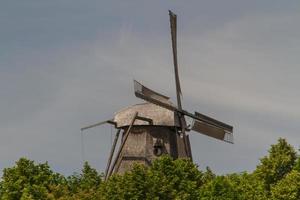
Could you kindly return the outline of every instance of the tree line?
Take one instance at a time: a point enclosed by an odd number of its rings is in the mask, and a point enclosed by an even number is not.
[[[135,165],[132,170],[122,175],[113,175],[106,181],[103,180],[103,174],[99,173],[86,162],[80,174],[75,173],[71,176],[67,176],[54,172],[47,163],[35,163],[34,161],[24,158],[19,159],[14,166],[4,169],[2,177],[0,180],[0,200],[107,200],[132,199],[167,200],[171,199],[186,200],[285,200],[300,200],[300,159],[295,149],[284,139],[280,138],[277,143],[271,146],[266,156],[260,159],[260,162],[253,172],[243,172],[224,175],[217,175],[213,173],[211,169],[207,167],[206,170],[199,170],[197,165],[193,164],[190,160],[180,159],[174,160],[168,156],[164,156],[154,161],[150,167],[146,167],[142,165]]]

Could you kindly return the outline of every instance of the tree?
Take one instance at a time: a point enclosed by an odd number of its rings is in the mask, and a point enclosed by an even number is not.
[[[293,169],[297,156],[297,155],[293,147],[287,143],[285,139],[280,138],[277,144],[273,145],[271,145],[271,147],[269,151],[269,155],[264,157],[260,160],[261,162],[257,167],[257,168],[254,173],[258,178],[264,182],[265,187],[267,191],[270,191],[271,186],[275,184],[280,180],[288,173]]]
[[[76,173],[66,178],[59,174],[52,171],[47,163],[37,164],[32,161],[22,157],[13,167],[4,169],[2,179],[0,179],[0,200],[93,200],[105,200],[109,199],[116,200],[121,199],[166,200],[170,199],[191,200],[197,199],[204,200],[265,200],[269,199],[276,200],[300,200],[300,158],[298,158],[294,149],[283,139],[279,139],[277,144],[271,146],[269,154],[261,159],[261,162],[253,173],[237,173],[219,176],[214,174],[209,167],[203,173],[190,159],[178,159],[174,160],[168,156],[163,156],[153,162],[151,166],[147,167],[139,164],[134,165],[133,169],[122,174],[115,174],[106,181],[102,181],[103,174],[100,174],[87,163],[84,164],[82,171],[78,174]]]
[[[217,176],[209,182],[204,185],[200,189],[200,200],[229,200],[233,199],[238,200],[267,200],[267,198],[262,182],[257,179],[251,174],[244,173],[238,174],[231,174],[224,176]]]
[[[263,182],[258,179],[257,178],[257,177],[252,174],[249,174],[245,172],[244,173],[228,175],[229,180],[230,178],[231,183],[235,189],[236,194],[237,192],[238,198],[236,199],[243,200],[250,200],[248,199],[255,200],[266,200],[267,196],[265,191]]]
[[[217,177],[206,184],[200,189],[200,199],[203,200],[227,200],[238,199],[238,195],[235,190],[234,186],[228,177],[224,176],[217,176]]]
[[[275,200],[299,200],[300,198],[300,172],[295,170],[294,170],[288,174],[287,175],[286,177],[281,180],[271,189],[272,199]]]
[[[1,199],[6,200],[18,200],[23,199],[21,200],[37,199],[42,200],[47,198],[50,186],[59,184],[64,178],[60,175],[51,171],[49,165],[46,163],[36,165],[34,162],[29,160],[25,158],[21,158],[20,160],[16,162],[16,166],[9,168],[4,169],[3,174],[2,181],[1,186],[2,184],[2,195]]]
[[[206,167],[206,170],[203,174],[203,178],[202,179],[204,184],[208,182],[214,180],[212,179],[216,178],[216,176],[209,167]]]
[[[97,171],[90,166],[87,162],[85,162],[81,174],[75,174],[67,178],[69,187],[69,190],[74,193],[78,191],[79,190],[88,190],[97,188],[100,186],[102,179],[102,175],[99,175]]]
[[[3,188],[2,183],[1,181],[0,183],[0,200],[2,199]],[[0,178],[0,180],[1,180],[1,179]]]
[[[296,162],[294,166],[294,169],[300,172],[300,156],[298,156],[298,160],[297,158]]]
[[[95,199],[99,199],[99,192],[98,192],[100,184],[101,184],[103,175],[101,173],[101,175],[86,162],[85,161],[81,174],[75,174],[67,178],[67,182],[69,194],[67,199],[85,199],[90,200]]]
[[[191,160],[187,159],[178,159],[174,160],[169,157],[162,157],[161,159],[154,161],[152,166],[150,167],[149,174],[150,178],[149,181],[152,181],[150,185],[155,185],[154,179],[162,183],[164,182],[170,188],[166,188],[170,193],[175,195],[175,198],[180,199],[196,199],[199,194],[198,188],[204,184],[204,177],[202,172],[198,170],[198,168]]]
[[[184,160],[180,159],[174,160],[166,155],[153,162],[152,166],[148,167],[140,165],[135,165],[131,171],[127,172],[123,175],[114,175],[101,186],[102,199],[158,199],[162,200],[167,199],[197,199],[199,196],[199,188],[203,183],[203,173],[198,170],[196,165],[195,165],[189,160]]]

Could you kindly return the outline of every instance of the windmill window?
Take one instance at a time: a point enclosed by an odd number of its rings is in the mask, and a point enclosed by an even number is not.
[[[163,143],[161,139],[156,139],[156,140],[153,147],[153,154],[156,156],[161,156],[163,153]]]

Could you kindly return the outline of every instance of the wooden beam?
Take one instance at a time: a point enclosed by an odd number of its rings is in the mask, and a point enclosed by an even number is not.
[[[121,129],[118,129],[118,131],[116,133],[113,144],[111,150],[110,155],[108,159],[107,165],[105,173],[105,180],[107,180],[108,176],[109,168],[110,170],[111,163],[114,153],[117,142],[121,131]]]
[[[138,115],[138,112],[136,112],[130,124],[130,125],[125,134],[119,149],[117,153],[116,157],[113,163],[112,167],[109,172],[108,175],[107,179],[108,178],[111,176],[111,175],[114,169],[116,164],[119,159],[124,146],[126,142],[130,132],[131,128],[132,128],[135,121]]]

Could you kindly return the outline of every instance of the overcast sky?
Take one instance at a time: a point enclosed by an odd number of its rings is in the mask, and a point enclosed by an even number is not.
[[[170,39],[168,9],[173,10],[178,16],[178,44],[179,66],[184,108],[192,112],[197,111],[234,125],[235,145],[224,143],[196,133],[190,133],[194,162],[200,165],[202,169],[209,165],[216,173],[228,173],[254,169],[259,162],[259,158],[267,154],[267,149],[280,137],[284,137],[297,149],[300,144],[300,92],[299,88],[300,82],[300,1],[258,0],[247,1],[235,0],[219,1],[205,0],[185,1],[165,0],[147,1],[53,0],[49,1],[33,0],[11,1],[0,1],[0,169],[11,166],[21,157],[26,157],[39,162],[47,161],[55,171],[68,175],[81,169],[83,158],[100,171],[104,171],[111,144],[113,129],[108,125],[88,131],[84,137],[84,157],[81,152],[80,127],[110,118],[121,108],[143,101],[134,96],[132,79],[136,79],[152,89],[171,97],[175,102],[175,90]]]

